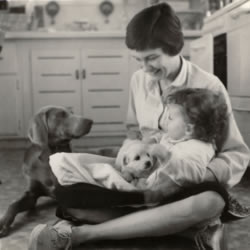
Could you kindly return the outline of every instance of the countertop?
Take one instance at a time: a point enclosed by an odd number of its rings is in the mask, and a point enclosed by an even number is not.
[[[238,7],[247,2],[249,2],[249,6],[250,5],[250,1],[248,0],[239,0],[237,1],[236,1],[232,3],[227,5],[223,8],[218,10],[215,12],[210,16],[204,19],[204,23],[206,23],[210,22],[215,19],[225,14]]]
[[[57,39],[64,38],[66,39],[79,38],[125,38],[125,31],[57,31],[53,30],[55,31],[15,31],[7,32],[5,35],[5,39],[17,39],[15,40],[22,39]],[[198,30],[189,30],[182,32],[184,33],[184,37],[199,37],[202,33]]]

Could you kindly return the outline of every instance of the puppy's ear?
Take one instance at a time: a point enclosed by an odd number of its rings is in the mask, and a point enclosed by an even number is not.
[[[125,155],[124,154],[123,161],[123,166],[129,165],[128,164],[129,161],[127,156]]]
[[[47,145],[48,145],[48,130],[47,119],[47,115],[46,115],[49,109],[48,107],[44,107],[46,108],[42,108],[33,118],[30,123],[30,125],[28,131],[28,137],[30,140],[32,144],[37,144],[42,146]]]
[[[117,170],[121,170],[123,162],[122,162],[123,160],[124,152],[122,147],[121,147],[117,155],[115,162],[115,167]]]

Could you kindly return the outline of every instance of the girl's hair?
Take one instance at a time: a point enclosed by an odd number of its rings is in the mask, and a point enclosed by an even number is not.
[[[144,50],[161,48],[163,52],[171,56],[175,56],[180,52],[183,47],[184,43],[183,35],[180,21],[176,14],[169,4],[165,3],[161,3],[144,9],[140,12],[134,16],[127,26],[126,37],[126,44],[129,49],[140,51],[144,51]]]
[[[220,151],[223,144],[224,143],[228,133],[228,110],[226,102],[224,96],[220,93],[216,93],[210,90],[202,88],[187,88],[185,89],[177,90],[176,92],[172,93],[165,98],[165,102],[168,104],[177,104],[182,106],[188,122],[194,125],[194,129],[193,138],[201,140],[207,142],[215,143],[217,147],[217,151]]]

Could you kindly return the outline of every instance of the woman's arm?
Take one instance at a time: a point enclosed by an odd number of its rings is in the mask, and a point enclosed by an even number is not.
[[[137,118],[135,104],[134,100],[135,96],[133,89],[133,87],[136,84],[135,75],[133,75],[131,81],[129,91],[128,109],[127,114],[126,121],[127,133],[127,137],[130,139],[141,139],[142,136],[141,135]]]
[[[231,187],[237,184],[241,179],[248,165],[250,157],[250,153],[248,148],[244,142],[242,137],[236,124],[233,114],[231,114],[229,120],[230,124],[229,125],[229,130],[227,138],[225,143],[222,148],[221,152],[211,161],[208,167],[210,171],[214,174],[216,178],[219,182],[227,187]]]
[[[249,149],[245,143],[242,137],[235,120],[232,109],[229,96],[227,92],[222,83],[220,82],[218,91],[223,94],[227,103],[229,116],[229,125],[227,137],[224,144],[221,149],[216,158],[211,161],[208,167],[215,177],[217,181],[224,185],[226,187],[231,187],[237,184],[241,179],[249,163],[250,158],[250,154]]]
[[[161,136],[161,132],[158,127],[158,116],[159,110],[159,106],[161,106],[161,100],[157,101],[153,97],[148,98],[147,88],[145,87],[148,83],[144,75],[145,73],[140,70],[133,74],[130,85],[129,92],[128,108],[126,121],[127,131],[127,137],[131,139],[142,139],[151,143],[153,142],[157,142]]]

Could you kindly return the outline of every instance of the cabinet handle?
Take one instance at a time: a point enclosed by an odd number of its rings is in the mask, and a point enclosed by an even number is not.
[[[244,112],[250,112],[250,109],[243,108],[239,108],[233,107],[233,109],[232,107],[233,111]]]
[[[82,71],[82,79],[86,79],[86,70],[84,68]]]
[[[198,46],[200,47],[196,46],[198,47],[191,47],[191,49],[195,51],[202,50],[206,48],[206,46]]]
[[[79,70],[76,70],[75,73],[75,77],[78,81],[79,77]]]

